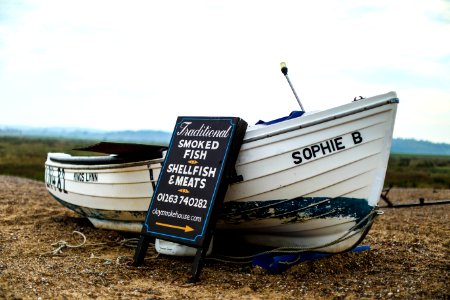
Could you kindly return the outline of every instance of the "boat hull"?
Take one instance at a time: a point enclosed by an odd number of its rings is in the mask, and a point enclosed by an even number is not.
[[[383,185],[389,154],[398,100],[394,92],[351,103],[340,107],[267,126],[259,125],[247,131],[236,164],[236,172],[244,179],[229,186],[217,225],[217,234],[264,246],[279,247],[291,247],[328,252],[341,252],[354,247],[366,234],[376,215],[376,208]],[[60,203],[82,215],[88,217],[96,227],[109,229],[140,232],[163,161],[160,159],[123,164],[95,166],[72,165],[51,160],[57,154],[49,154],[46,164],[46,181],[48,190]]]

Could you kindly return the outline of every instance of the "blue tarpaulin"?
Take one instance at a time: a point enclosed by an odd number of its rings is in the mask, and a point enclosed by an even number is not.
[[[258,255],[253,258],[252,265],[255,266],[259,266],[267,270],[272,273],[281,273],[294,265],[302,262],[316,260],[325,257],[331,256],[336,254],[313,252],[301,252],[301,253],[277,255],[273,253],[266,253]],[[370,246],[365,245],[361,245],[352,249],[352,250],[348,252],[359,252],[363,251],[370,250]]]
[[[293,119],[299,117],[304,114],[304,111],[293,111],[287,116],[283,117],[273,120],[265,122],[266,121],[260,120],[254,125],[270,125],[281,122],[287,120]]]

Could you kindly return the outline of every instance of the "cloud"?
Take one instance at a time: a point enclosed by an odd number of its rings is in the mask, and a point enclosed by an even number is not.
[[[1,113],[2,122],[29,123],[24,125],[79,126],[79,118],[64,117],[67,112],[81,114],[88,120],[99,120],[98,126],[105,129],[137,129],[150,128],[171,130],[177,115],[237,115],[252,123],[260,119],[274,119],[299,107],[279,69],[279,61],[287,61],[291,79],[307,110],[318,110],[349,102],[357,95],[369,96],[397,89],[402,100],[399,111],[410,102],[420,102],[419,95],[433,95],[427,104],[442,103],[448,96],[450,44],[444,42],[450,31],[449,23],[443,22],[448,14],[448,3],[434,0],[412,4],[407,1],[331,1],[306,3],[295,1],[228,1],[224,2],[198,1],[50,1],[24,0],[21,5],[8,4],[7,18],[0,21],[0,98],[8,100]],[[406,132],[408,119],[400,117],[400,135],[409,137],[420,130]],[[38,114],[23,116],[22,106],[33,107]],[[408,114],[420,119],[422,110],[408,108]],[[440,140],[450,141],[447,133]]]

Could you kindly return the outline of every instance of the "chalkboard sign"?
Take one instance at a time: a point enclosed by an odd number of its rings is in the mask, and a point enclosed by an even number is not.
[[[233,174],[235,162],[246,130],[247,124],[239,118],[231,117],[179,117],[176,124],[161,173],[149,207],[143,229],[143,233],[162,239],[197,247],[203,246],[204,239],[210,228],[210,222],[215,220],[215,206],[221,204],[225,195],[231,175]]]
[[[159,178],[151,200],[134,258],[133,265],[137,266],[142,263],[149,244],[150,237],[171,241],[189,246],[196,247],[197,251],[193,265],[191,282],[197,281],[205,254],[211,240],[217,217],[217,211],[224,199],[229,183],[238,181],[234,167],[248,124],[242,119],[235,117],[178,117],[177,121]]]

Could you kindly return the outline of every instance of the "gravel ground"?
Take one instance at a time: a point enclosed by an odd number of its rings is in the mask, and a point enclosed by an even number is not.
[[[86,218],[81,218],[52,199],[47,192],[43,183],[15,177],[0,176],[0,299],[64,299],[87,298],[110,299],[124,298],[129,299],[355,299],[367,298],[450,299],[449,279],[450,261],[449,255],[450,237],[450,205],[437,205],[422,207],[383,209],[385,213],[377,218],[371,230],[362,244],[371,246],[371,251],[340,254],[314,261],[298,264],[281,274],[270,274],[262,268],[207,260],[198,284],[186,284],[193,259],[162,256],[150,249],[142,266],[136,268],[128,265],[134,254],[134,248],[123,243],[125,237],[117,232],[95,229]],[[389,194],[391,202],[400,203],[407,201],[450,199],[450,190],[392,189]],[[82,236],[73,231],[81,232],[87,239],[82,247],[62,248],[60,253],[53,253],[63,239],[70,245],[79,245],[83,240]]]

